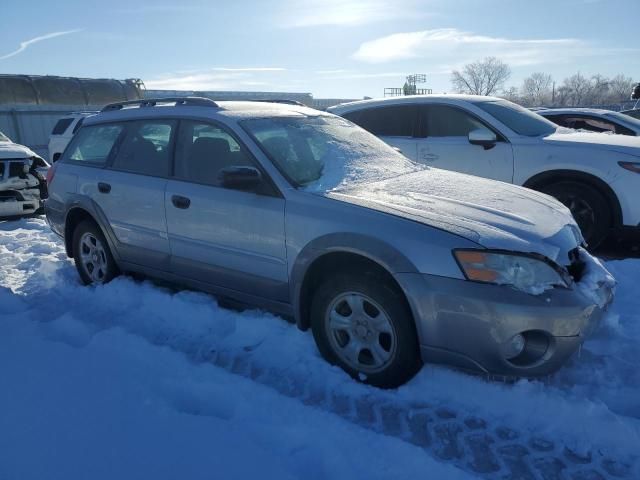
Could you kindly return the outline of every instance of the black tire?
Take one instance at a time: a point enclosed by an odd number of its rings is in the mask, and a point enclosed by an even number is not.
[[[311,325],[315,341],[321,354],[328,362],[339,366],[356,380],[382,388],[394,388],[403,384],[413,377],[420,368],[422,364],[414,321],[410,310],[402,294],[395,288],[379,278],[374,276],[347,274],[339,274],[325,279],[315,292],[311,306]],[[342,359],[335,341],[330,340],[331,331],[328,325],[329,320],[328,316],[337,298],[342,295],[353,294],[361,295],[367,305],[366,309],[375,311],[376,307],[368,303],[368,299],[382,309],[392,328],[391,334],[368,331],[379,345],[384,335],[395,336],[393,352],[388,361],[379,367],[379,371],[366,371],[375,367],[357,368]],[[365,347],[356,358],[373,354]],[[345,334],[348,338],[348,345],[351,341],[351,334]],[[388,345],[393,340],[386,340]]]
[[[107,283],[119,274],[118,268],[114,260],[108,244],[101,230],[95,222],[91,220],[84,220],[75,227],[73,234],[73,256],[76,268],[84,285]],[[86,234],[88,239],[94,238],[101,248],[96,250],[96,265],[98,265],[97,273],[92,278],[92,270],[87,267],[83,261],[82,252],[87,253],[87,249],[80,244]],[[98,274],[102,269],[102,275]]]
[[[569,208],[580,228],[590,251],[596,249],[607,237],[611,230],[613,217],[611,209],[605,196],[594,187],[580,182],[572,181],[562,181],[539,188],[542,192],[552,196]]]

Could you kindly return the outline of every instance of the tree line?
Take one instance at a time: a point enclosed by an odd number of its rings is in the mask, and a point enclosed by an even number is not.
[[[453,70],[451,80],[454,91],[461,93],[499,96],[527,107],[540,106],[586,106],[619,104],[629,100],[633,88],[636,83],[633,78],[620,74],[610,77],[599,75],[586,76],[579,72],[558,82],[549,74],[544,72],[537,72],[524,79],[520,86],[504,87],[511,76],[511,68],[497,57],[488,57],[482,60],[467,64],[460,70]]]

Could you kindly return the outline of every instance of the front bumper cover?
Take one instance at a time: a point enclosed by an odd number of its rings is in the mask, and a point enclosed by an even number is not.
[[[532,377],[549,375],[557,370],[577,351],[584,340],[596,328],[613,297],[612,285],[602,285],[597,295],[604,300],[599,303],[581,293],[578,288],[549,290],[540,295],[534,296],[507,287],[414,273],[400,273],[396,278],[406,293],[415,318],[423,361],[449,364],[463,369],[503,376],[519,376]],[[540,332],[548,338],[549,345],[544,354],[538,361],[525,365],[514,364],[502,355],[506,343],[516,334],[531,331]]]
[[[23,168],[30,166],[26,160],[14,160],[12,161],[0,161],[0,217],[19,216],[33,214],[42,208],[44,199],[47,195],[46,182],[42,174],[38,171],[34,162],[26,173]]]

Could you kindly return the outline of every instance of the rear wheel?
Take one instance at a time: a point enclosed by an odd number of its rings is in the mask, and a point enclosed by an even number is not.
[[[106,240],[99,228],[93,221],[85,220],[75,228],[73,238],[73,248],[75,264],[82,281],[85,285],[106,283],[118,275],[118,270]]]
[[[314,296],[311,307],[311,324],[315,340],[323,357],[332,364],[337,364],[357,380],[384,388],[393,388],[405,383],[419,370],[421,363],[416,332],[412,316],[401,294],[377,278],[344,274],[330,278],[321,284]]]
[[[554,197],[566,206],[571,212],[582,232],[584,238],[591,251],[596,248],[608,237],[612,224],[612,213],[607,200],[603,194],[591,186],[579,182],[569,181],[563,181],[542,187],[539,190]]]

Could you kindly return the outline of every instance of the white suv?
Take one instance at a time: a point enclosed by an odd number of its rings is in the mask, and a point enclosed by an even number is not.
[[[375,134],[391,145],[400,149],[407,157],[434,167],[457,171],[525,186],[552,195],[570,208],[591,248],[595,248],[614,230],[638,234],[640,230],[640,139],[635,137],[573,131],[561,128],[537,114],[508,101],[491,97],[459,95],[427,95],[352,102],[328,108],[330,112],[344,117]]]
[[[48,146],[49,158],[52,163],[57,161],[72,138],[73,136],[82,125],[86,117],[96,114],[98,112],[92,111],[85,112],[73,112],[59,119],[54,126],[51,133]]]

